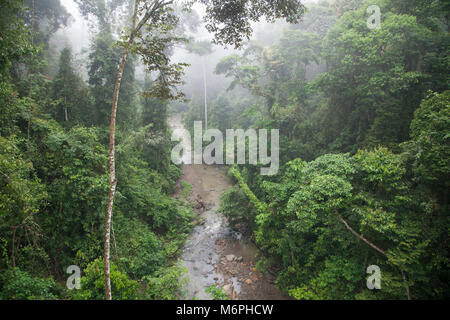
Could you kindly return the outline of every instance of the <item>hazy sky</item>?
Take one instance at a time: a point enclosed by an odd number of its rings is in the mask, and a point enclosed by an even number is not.
[[[58,52],[65,46],[70,45],[76,58],[79,62],[78,65],[83,76],[87,76],[85,61],[86,63],[87,59],[86,54],[90,44],[90,40],[94,35],[95,30],[91,30],[88,23],[81,15],[76,4],[73,0],[60,0],[62,4],[72,16],[68,26],[58,31],[50,41],[56,58]],[[282,28],[283,23],[279,23],[277,28],[268,25],[264,22],[254,25],[254,36],[260,40],[265,38],[269,39],[271,34],[279,33],[279,28]],[[212,74],[212,70],[220,58],[233,52],[232,48],[225,49],[216,46],[214,54],[208,57],[209,67],[208,73]],[[186,51],[177,49],[171,60],[179,62],[184,61],[192,62],[192,55],[187,55]],[[197,34],[194,35],[196,40],[202,40],[211,39],[212,35],[207,33],[206,28],[199,28]],[[195,4],[194,9],[198,12],[200,16],[204,16],[204,11],[203,6],[199,4]],[[139,67],[137,71],[137,76],[143,76]],[[310,0],[303,3],[314,2],[314,0]]]
[[[80,14],[77,6],[73,0],[60,0],[62,4],[72,16],[68,27],[58,30],[55,36],[55,41],[61,41],[69,43],[58,44],[60,43],[52,43],[57,46],[61,47],[66,44],[70,44],[73,49],[74,53],[79,53],[82,48],[87,48],[89,44],[89,40],[91,35],[89,31],[88,23],[83,18]]]
[[[66,43],[71,45],[75,53],[81,52],[82,48],[86,49],[89,45],[89,40],[93,35],[90,31],[88,24],[81,15],[76,4],[75,4],[73,0],[60,0],[62,4],[72,16],[70,24],[65,28],[61,29],[56,33],[54,41],[52,44],[61,49]],[[197,40],[210,39],[211,35],[207,34],[205,29],[200,29],[198,34],[196,36]],[[203,6],[199,4],[195,4],[194,9],[202,16],[204,12]],[[57,42],[68,42],[61,44]]]

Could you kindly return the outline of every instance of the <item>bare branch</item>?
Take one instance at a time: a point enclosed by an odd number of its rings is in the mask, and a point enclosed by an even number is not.
[[[335,209],[335,214],[337,215],[339,219],[346,227],[349,231],[350,231],[360,239],[385,256],[387,256],[387,252],[383,250],[378,247],[358,233],[353,229],[350,226],[336,210]],[[403,270],[399,268],[404,282],[408,300],[411,300],[411,297],[409,285],[405,274]]]
[[[383,250],[378,247],[368,240],[358,233],[353,229],[350,226],[336,210],[335,209],[335,213],[338,217],[341,222],[345,225],[347,229],[353,233],[353,234],[366,243],[379,252],[385,256],[387,256],[387,253]]]

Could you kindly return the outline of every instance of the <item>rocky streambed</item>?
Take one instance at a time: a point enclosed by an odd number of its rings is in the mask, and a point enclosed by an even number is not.
[[[274,285],[274,278],[269,275],[264,275],[255,270],[255,264],[257,248],[241,234],[230,229],[226,220],[223,216],[217,213],[220,203],[220,197],[225,190],[233,185],[226,174],[226,167],[222,166],[192,165],[184,165],[182,180],[192,185],[191,201],[197,204],[196,207],[201,223],[194,228],[183,250],[181,258],[188,271],[189,282],[185,289],[187,293],[187,299],[196,299],[207,300],[212,298],[204,291],[213,284],[223,288],[230,299],[239,300],[273,300],[286,299]],[[169,123],[173,129],[182,128],[181,115],[170,117]]]

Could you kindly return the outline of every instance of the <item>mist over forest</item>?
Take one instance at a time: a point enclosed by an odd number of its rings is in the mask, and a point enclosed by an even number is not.
[[[449,0],[0,0],[0,300],[444,300],[449,298],[450,78]]]

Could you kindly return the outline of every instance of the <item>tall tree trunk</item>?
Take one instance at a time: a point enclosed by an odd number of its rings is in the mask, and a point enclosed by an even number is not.
[[[12,255],[11,253],[12,261],[12,268],[14,269],[16,265],[15,254],[15,238],[17,227],[15,226],[13,227],[12,244]]]
[[[115,173],[115,140],[116,118],[120,87],[124,69],[127,61],[129,50],[129,46],[127,46],[123,54],[122,59],[117,76],[115,85],[111,115],[110,130],[109,157],[110,183],[105,226],[104,251],[104,258],[105,288],[106,300],[112,300],[110,276],[110,249],[111,225],[113,210],[113,203],[117,185],[117,181]]]
[[[134,11],[131,20],[131,26],[130,35],[124,51],[117,75],[116,80],[113,98],[111,114],[110,131],[109,156],[110,182],[110,186],[107,207],[105,226],[104,247],[104,262],[105,284],[105,290],[106,300],[112,300],[110,274],[110,246],[114,197],[115,195],[117,184],[117,180],[115,174],[115,140],[116,118],[120,87],[124,70],[128,57],[130,49],[134,42],[140,31],[153,15],[158,14],[158,10],[166,6],[173,4],[174,0],[165,2],[160,0],[154,1],[150,7],[145,6],[146,10],[144,15],[137,23],[139,5],[142,0],[134,0]]]
[[[208,128],[208,113],[207,96],[207,87],[206,74],[206,70],[205,63],[203,60],[202,64],[203,70],[204,90],[204,96],[205,114],[205,130],[209,129]]]
[[[31,124],[32,110],[32,106],[31,103],[28,109],[28,114],[27,135],[27,152],[31,151],[30,150],[30,138]],[[34,35],[35,15],[35,0],[32,0],[32,18],[31,25],[32,23],[31,30],[31,42],[33,48],[34,46]],[[32,92],[32,86],[33,82],[32,79],[30,83],[29,95],[31,98]],[[32,73],[32,69],[33,63],[32,59],[30,59],[30,74]]]
[[[65,96],[64,100],[65,99],[64,115],[64,117],[65,122],[68,122],[69,120],[68,115],[67,104],[67,100]]]
[[[408,300],[412,300],[410,292],[410,287],[409,289],[408,281],[404,272],[403,271],[402,269],[401,271],[402,275],[404,283],[405,283],[405,287]]]
[[[147,16],[140,22],[138,27],[136,29],[136,23],[138,11],[139,0],[135,0],[134,11],[132,18],[132,26],[129,40],[125,48],[119,68],[116,79],[111,112],[110,133],[109,154],[110,186],[107,207],[105,226],[104,247],[104,265],[105,287],[105,292],[106,300],[112,300],[110,273],[110,249],[111,229],[113,210],[114,197],[115,195],[117,185],[117,181],[115,173],[115,135],[117,110],[120,88],[124,69],[128,58],[129,50],[137,33],[146,21],[145,19],[149,20]]]

